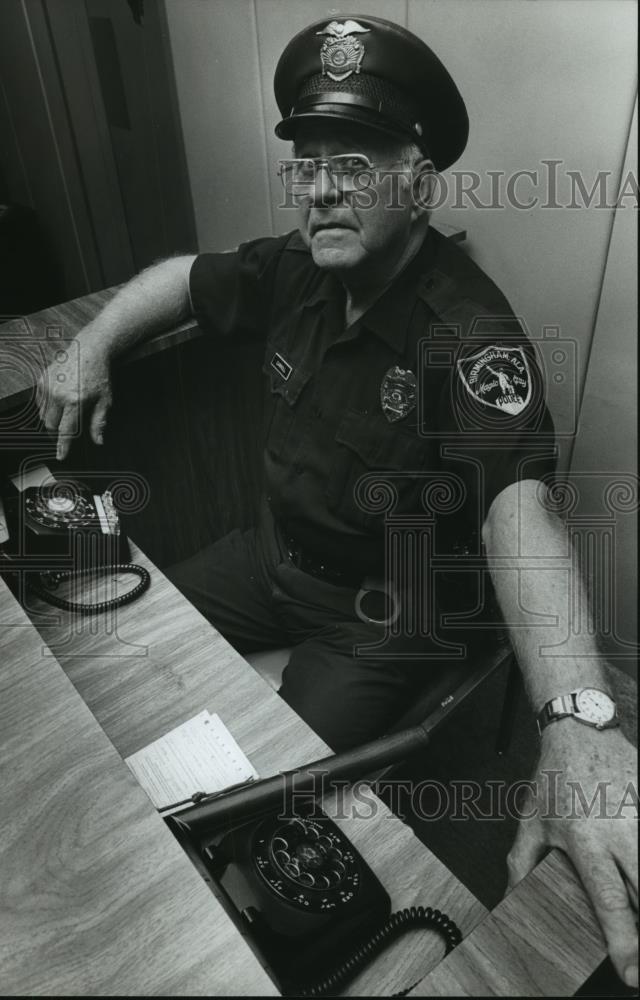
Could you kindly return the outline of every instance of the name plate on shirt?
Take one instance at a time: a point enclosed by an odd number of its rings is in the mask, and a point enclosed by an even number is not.
[[[276,352],[273,356],[270,362],[271,367],[280,374],[285,381],[288,380],[293,370],[292,365],[286,361],[286,359],[280,354]]]

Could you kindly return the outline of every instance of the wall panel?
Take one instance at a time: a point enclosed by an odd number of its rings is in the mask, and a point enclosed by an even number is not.
[[[578,515],[595,526],[597,539],[610,530],[613,538],[610,571],[604,565],[594,565],[591,570],[591,582],[605,621],[600,630],[606,653],[631,673],[637,672],[637,575],[638,551],[637,512],[638,490],[630,485],[637,472],[637,357],[637,220],[635,211],[627,208],[616,212],[588,368],[578,434],[573,453],[571,471],[579,488]],[[625,172],[637,169],[637,105],[625,163]]]
[[[102,279],[95,287],[105,287],[125,281],[135,273],[131,244],[122,205],[120,187],[110,139],[108,123],[104,113],[99,79],[93,54],[89,24],[84,7],[55,0],[49,0],[45,5],[48,30],[55,53],[55,61],[68,111],[81,180],[77,187],[86,199],[89,221],[97,235]],[[47,76],[49,92],[53,76],[51,71]]]
[[[254,5],[252,0],[165,0],[165,5],[185,147],[200,250],[222,250],[232,248],[242,241],[271,232],[270,197],[267,176],[266,154]]]
[[[24,198],[26,203],[37,210],[38,217],[55,252],[63,275],[64,297],[70,298],[84,294],[104,283],[94,238],[86,213],[83,194],[62,86],[58,74],[44,7],[33,0],[4,0],[1,6],[0,61],[4,98],[3,121],[11,130],[12,141],[2,153],[13,158],[7,176],[13,200]]]

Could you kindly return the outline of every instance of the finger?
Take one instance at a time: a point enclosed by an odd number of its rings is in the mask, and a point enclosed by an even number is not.
[[[90,435],[93,441],[99,445],[103,444],[103,433],[106,425],[108,412],[111,405],[111,399],[107,396],[102,396],[95,407],[91,418],[90,429]]]
[[[62,460],[67,456],[70,447],[71,439],[78,435],[78,420],[80,408],[78,403],[66,404],[58,426],[58,439],[56,456],[58,460]]]
[[[541,833],[539,825],[535,821],[523,819],[520,822],[514,843],[507,857],[508,881],[508,890],[510,890],[530,872],[542,859],[547,851],[548,847]]]
[[[624,879],[634,908],[637,913],[638,907],[638,856],[637,845],[635,841],[630,839],[626,845],[617,844],[612,847],[612,852],[618,865],[618,867]]]
[[[39,409],[43,412],[46,406],[47,397],[50,383],[49,384],[50,374],[47,368],[41,370],[39,375],[37,376],[35,384],[35,400]]]
[[[572,857],[585,888],[590,898],[604,935],[609,954],[619,976],[629,985],[638,988],[638,955],[635,919],[626,886],[613,858],[582,853]]]
[[[45,398],[43,401],[41,417],[47,429],[50,433],[54,433],[58,427],[61,419],[64,407],[59,403],[52,399]]]
[[[47,417],[48,410],[52,406],[56,407],[51,389],[48,370],[41,373],[36,382],[36,388],[35,399],[40,418],[50,431],[52,429],[49,425]]]

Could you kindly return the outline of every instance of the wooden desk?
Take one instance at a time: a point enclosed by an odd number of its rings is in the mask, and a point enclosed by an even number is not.
[[[462,944],[444,960],[412,992],[412,996],[512,996],[572,996],[605,957],[606,950],[603,937],[591,906],[572,866],[560,852],[554,851],[496,907]]]
[[[85,618],[75,632],[71,615],[52,609],[37,600],[29,605],[32,618],[40,621],[37,627],[79,694],[122,756],[128,755],[205,708],[218,713],[262,777],[329,755],[330,750],[134,546],[133,559],[148,568],[152,576],[152,587],[139,600],[97,620],[97,632]],[[484,907],[384,804],[377,800],[375,817],[347,793],[341,803],[349,817],[336,819],[389,891],[394,909],[417,904],[434,905],[448,913],[467,935],[487,914]],[[412,933],[399,941],[349,986],[348,995],[377,995],[410,985],[440,960],[444,948],[436,935]],[[210,989],[219,994],[236,984],[216,978]],[[43,618],[57,619],[57,624],[43,625]],[[333,814],[331,799],[325,799],[325,808]]]
[[[3,829],[0,844],[0,993],[4,995],[124,995],[233,993],[274,995],[277,991],[131,775],[125,764],[1,580],[0,606],[5,624],[0,633],[0,728],[2,772],[0,802]]]

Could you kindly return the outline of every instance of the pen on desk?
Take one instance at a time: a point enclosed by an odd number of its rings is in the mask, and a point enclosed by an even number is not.
[[[252,776],[248,778],[228,786],[216,792],[208,793],[201,791],[195,792],[190,798],[156,809],[161,813],[178,808],[182,806],[189,806],[193,804],[198,804],[205,800],[213,800],[221,797],[230,792],[248,785],[257,780]]]

